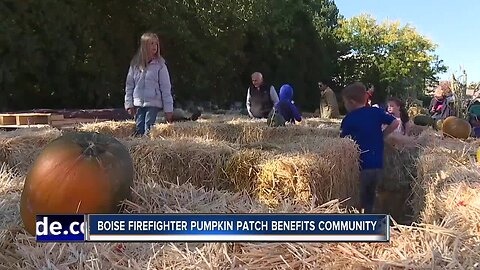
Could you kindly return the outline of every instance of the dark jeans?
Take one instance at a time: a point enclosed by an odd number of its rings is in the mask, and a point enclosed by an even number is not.
[[[372,213],[374,208],[376,193],[377,184],[382,180],[383,173],[383,169],[367,169],[361,171],[360,176],[360,200],[361,208],[364,209],[364,213]]]
[[[138,107],[137,110],[135,117],[136,126],[136,130],[135,135],[143,135],[148,134],[149,131],[156,121],[156,119],[160,109],[156,107]]]

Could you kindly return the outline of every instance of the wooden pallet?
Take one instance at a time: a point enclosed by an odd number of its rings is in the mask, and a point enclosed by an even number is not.
[[[63,115],[54,114],[46,113],[21,113],[17,114],[0,114],[0,126],[9,126],[13,125],[18,126],[43,125],[51,125],[53,121],[58,121],[64,119]]]
[[[75,126],[81,123],[87,123],[107,121],[104,119],[91,119],[73,118],[69,118],[65,119],[63,115],[46,113],[20,113],[18,114],[0,114],[0,128],[9,129],[27,128],[34,127],[57,127],[55,128],[71,127]]]
[[[4,125],[0,124],[0,129],[5,129],[9,130],[23,128],[35,128],[52,127],[60,129],[70,129],[74,128],[80,124],[82,124],[100,122],[108,121],[108,119],[100,119],[80,118],[65,118],[67,119],[52,120],[51,119],[50,124],[40,124],[20,125],[16,125],[16,123],[15,123],[11,125]]]

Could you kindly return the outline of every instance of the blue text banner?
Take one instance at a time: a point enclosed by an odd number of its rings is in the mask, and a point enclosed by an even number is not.
[[[388,215],[344,214],[128,214],[106,215],[87,215],[88,229],[85,240],[97,242],[121,241],[178,242],[360,242],[389,242],[390,219]]]

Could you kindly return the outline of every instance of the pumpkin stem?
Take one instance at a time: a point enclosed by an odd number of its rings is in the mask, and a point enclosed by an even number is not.
[[[105,149],[101,148],[103,147],[100,147],[93,142],[91,141],[88,142],[88,146],[83,152],[83,154],[86,156],[92,157],[96,157],[101,154],[105,152]]]

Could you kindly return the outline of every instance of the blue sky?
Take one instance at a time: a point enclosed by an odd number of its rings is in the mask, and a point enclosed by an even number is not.
[[[341,15],[348,18],[365,13],[371,14],[378,21],[388,20],[393,21],[399,21],[403,25],[408,23],[412,26],[416,28],[417,32],[425,36],[438,45],[436,52],[449,69],[446,73],[440,75],[440,79],[450,79],[452,73],[459,74],[460,66],[466,69],[468,82],[476,81],[480,81],[480,53],[478,49],[480,46],[480,33],[478,29],[480,26],[480,1],[476,0],[457,0],[453,1],[443,0],[350,0],[334,0]]]

